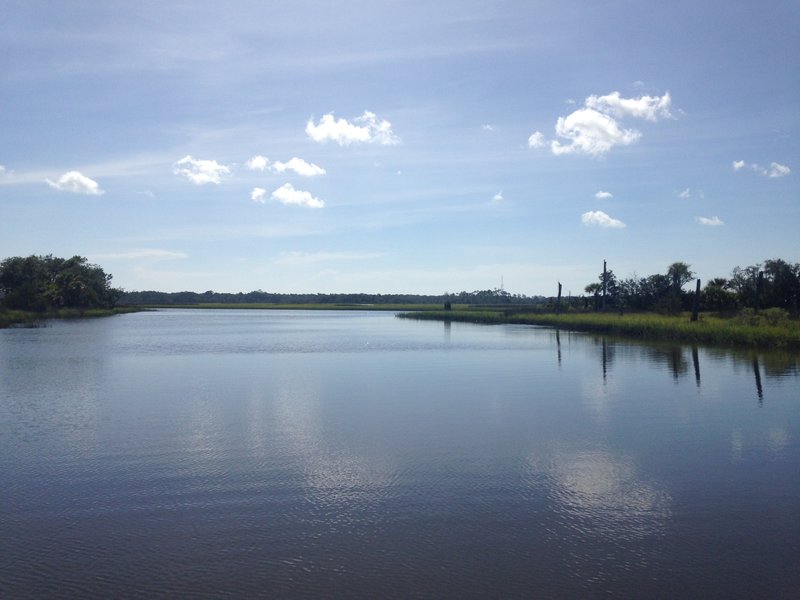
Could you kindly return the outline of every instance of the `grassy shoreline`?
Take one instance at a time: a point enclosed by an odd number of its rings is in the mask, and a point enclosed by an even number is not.
[[[796,320],[786,320],[773,324],[754,316],[727,317],[705,314],[696,322],[691,322],[688,314],[668,316],[651,313],[633,313],[621,315],[617,313],[571,313],[558,315],[553,313],[517,313],[494,309],[490,310],[443,310],[401,313],[398,317],[425,320],[455,321],[488,324],[526,324],[561,328],[569,330],[601,333],[646,340],[720,345],[731,347],[743,347],[800,351],[800,323]]]
[[[108,309],[89,309],[83,310],[72,308],[55,310],[44,312],[35,312],[15,310],[0,310],[0,328],[23,327],[40,327],[45,321],[55,319],[71,319],[104,317],[135,312],[139,312],[144,309],[140,307],[125,306]]]

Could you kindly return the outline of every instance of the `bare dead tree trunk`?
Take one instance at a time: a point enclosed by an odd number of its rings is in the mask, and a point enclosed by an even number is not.
[[[701,280],[698,278],[696,282],[696,289],[693,300],[691,321],[695,322],[698,320],[699,302],[701,284]]]

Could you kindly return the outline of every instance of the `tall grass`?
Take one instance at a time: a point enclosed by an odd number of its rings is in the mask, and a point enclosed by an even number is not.
[[[642,339],[677,341],[682,342],[796,350],[800,350],[800,322],[786,318],[754,318],[747,315],[730,318],[724,318],[709,314],[702,315],[698,322],[691,322],[688,314],[668,316],[651,313],[640,313],[620,315],[615,313],[578,313],[560,314],[506,313],[500,310],[456,310],[452,311],[428,311],[397,315],[404,318],[461,321],[479,323],[508,323],[550,326],[579,331],[598,332]]]
[[[111,309],[87,309],[83,310],[75,308],[53,310],[45,312],[35,312],[0,309],[0,328],[17,327],[40,327],[49,319],[68,319],[101,317],[141,311],[143,309],[136,307],[118,307]]]

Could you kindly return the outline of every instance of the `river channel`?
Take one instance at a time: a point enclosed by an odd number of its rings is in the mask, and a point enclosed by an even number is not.
[[[686,346],[642,344],[545,328],[400,320],[390,313],[359,311],[163,310],[89,320],[51,322],[43,328],[0,330],[0,597],[375,598],[800,598],[800,359],[791,356]]]

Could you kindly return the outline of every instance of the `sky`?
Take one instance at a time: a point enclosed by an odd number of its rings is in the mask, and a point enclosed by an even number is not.
[[[800,263],[800,4],[796,0],[768,2],[529,1],[215,1],[68,2],[0,0],[0,256],[83,255],[114,276],[113,284],[128,290],[312,293],[442,293],[502,288],[512,294],[555,295],[560,280],[565,294],[577,295],[602,272],[603,259],[619,278],[664,273],[671,262],[684,261],[703,280],[728,276],[732,268],[777,258]]]

